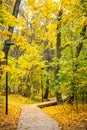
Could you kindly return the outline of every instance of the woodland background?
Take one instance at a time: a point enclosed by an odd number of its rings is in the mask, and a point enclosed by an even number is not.
[[[71,104],[71,108],[69,110],[75,109],[77,113],[83,111],[83,114],[78,116],[80,117],[74,120],[84,119],[83,125],[86,126],[80,130],[86,130],[87,117],[85,111],[87,100],[87,0],[0,0],[0,103],[1,107],[5,99],[6,74],[7,72],[9,76],[8,84],[9,86],[9,100],[10,98],[9,104],[11,105],[15,104],[13,100],[16,100],[16,106],[18,101],[19,105],[20,106],[26,103],[31,103],[30,99],[34,99],[35,101],[46,100],[52,97],[56,97],[57,101],[57,104]],[[15,113],[14,109],[10,116],[8,120],[6,116],[3,117],[4,113],[0,116],[0,121],[3,126],[5,126],[6,122],[10,122],[17,114],[17,120],[19,114]],[[51,115],[50,111],[46,110],[52,117],[57,116],[57,118],[61,116],[65,109],[66,108],[57,108],[60,112],[58,117],[58,112],[53,115]],[[12,46],[8,47],[7,48],[6,43],[7,39],[9,41],[13,41],[16,43]],[[65,118],[61,118],[57,121],[63,125],[63,119],[66,126]],[[6,50],[8,53],[8,65],[6,65]],[[75,127],[71,127],[70,130],[75,130]],[[0,111],[3,111],[3,108],[0,107]],[[21,100],[24,96],[26,99]],[[73,116],[78,117],[77,115],[73,114]],[[75,122],[72,126],[76,126]],[[10,109],[13,109],[12,105]],[[66,106],[67,109],[70,106]],[[17,112],[19,113],[18,107]],[[69,123],[67,130],[70,125]],[[13,112],[15,114],[12,116]],[[72,123],[74,119],[70,122]],[[81,107],[81,103],[82,105],[82,110]],[[50,110],[55,111],[53,109]],[[62,121],[59,120],[62,119]]]
[[[2,0],[0,6],[0,78],[0,91],[5,89],[5,72],[9,72],[9,93],[17,93],[22,95],[28,97],[36,95],[42,91],[43,88],[44,98],[48,98],[48,94],[50,90],[50,94],[54,95],[56,91],[56,95],[62,95],[63,97],[67,97],[67,102],[71,103],[75,101],[86,103],[87,101],[87,72],[86,74],[87,68],[87,29],[86,31],[87,23],[87,0],[62,0],[58,1],[54,0],[32,0],[24,1],[26,0],[21,0],[19,4],[21,4],[19,11],[18,18],[12,15],[12,13],[15,8],[14,3],[16,2],[13,0]],[[5,45],[5,41],[9,39],[10,36],[10,40],[14,41],[15,45],[10,47],[9,52],[9,56],[8,60],[9,64],[7,67],[5,64],[5,49],[3,49]],[[14,33],[13,31],[14,28]]]

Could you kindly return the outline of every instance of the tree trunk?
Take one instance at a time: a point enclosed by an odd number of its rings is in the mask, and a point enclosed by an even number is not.
[[[47,88],[46,86],[44,97],[42,98],[47,99],[48,99],[49,91],[49,79],[47,79]]]
[[[21,1],[22,0],[16,0],[13,11],[12,15],[16,17],[17,19],[18,14]],[[8,31],[10,31],[12,34],[14,30],[14,27],[9,26]]]
[[[79,55],[81,51],[83,43],[82,45],[82,42],[80,42],[76,47],[75,57],[77,58]],[[82,30],[80,34],[80,35],[82,38],[83,41],[85,39],[86,29],[87,25],[85,25],[82,29]]]
[[[56,56],[58,60],[58,62],[60,61],[59,60],[61,57],[61,33],[60,30],[57,34],[57,38],[56,47]],[[58,19],[57,19],[59,23],[57,26],[57,31],[61,29],[61,23],[62,15],[62,11],[60,11],[58,15]],[[58,73],[60,69],[59,65],[59,62],[58,65],[55,67],[55,80],[59,79],[58,78]]]
[[[57,105],[60,105],[62,102],[62,97],[60,93],[56,92]]]
[[[73,105],[75,97],[76,95],[76,108],[78,112],[78,104],[77,95],[78,97],[77,92],[75,94],[75,91],[78,91],[74,88],[76,88],[76,78],[74,75],[73,79],[72,83],[73,81],[72,86],[73,84],[72,89],[72,95],[68,97],[68,103]],[[77,58],[78,58],[78,57],[80,54],[83,44],[83,42],[80,42],[76,47],[76,51],[73,57],[73,53],[72,56],[72,62],[73,72],[74,74],[78,72],[77,71],[78,63],[75,63],[73,59],[74,57]],[[84,26],[82,29],[81,33],[80,34],[80,35],[82,38],[83,41],[85,38],[86,28],[87,26]]]
[[[60,69],[59,62],[60,57],[61,59],[61,30],[60,32],[61,26],[62,13],[61,9],[60,12],[59,12],[57,20],[59,23],[57,26],[57,32],[58,30],[57,35],[56,48],[56,57],[58,61],[57,60],[58,63],[56,67],[55,68],[55,72],[54,74],[55,78],[54,76],[55,80],[58,80],[58,73]],[[56,93],[56,96],[57,104],[60,104],[61,100],[60,102],[61,97],[60,99],[60,95],[57,91]]]

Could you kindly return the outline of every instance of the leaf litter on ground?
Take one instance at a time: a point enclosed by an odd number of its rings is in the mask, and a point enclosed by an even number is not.
[[[53,118],[57,121],[61,128],[61,130],[87,130],[87,105],[83,104],[85,105],[81,104],[83,105],[78,105],[78,112],[76,111],[75,106],[65,105],[59,105],[47,107],[42,109],[42,110]]]

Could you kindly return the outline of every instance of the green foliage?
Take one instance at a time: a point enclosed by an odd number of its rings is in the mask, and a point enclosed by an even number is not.
[[[13,17],[10,13],[10,8],[7,12],[7,5],[3,4],[0,7],[0,23],[1,29],[0,36],[1,34],[0,41],[0,62],[2,62],[4,58],[4,54],[2,50],[3,46],[3,41],[7,39],[10,34],[7,30],[7,26],[17,26],[17,22],[21,27],[17,27],[14,32],[12,36],[12,40],[14,40],[16,44],[10,48],[8,62],[9,60],[9,66],[3,66],[3,72],[9,72],[9,89],[14,93],[19,93],[25,96],[30,96],[37,95],[39,92],[41,95],[41,79],[44,87],[44,92],[47,85],[46,81],[49,80],[49,86],[50,90],[54,93],[57,89],[63,96],[70,96],[74,94],[76,97],[76,91],[80,95],[81,93],[86,92],[87,80],[86,81],[87,73],[87,46],[86,42],[87,28],[84,32],[83,28],[87,25],[86,20],[87,22],[87,0],[82,1],[76,0],[64,1],[51,1],[53,0],[45,1],[47,0],[39,1],[31,0],[24,3],[25,8],[21,7],[21,9],[19,17],[22,17],[22,21],[20,18],[20,23],[23,22],[23,26],[19,24],[17,19]],[[61,44],[60,48],[61,53],[61,57],[58,59],[56,50],[57,34],[59,33],[61,33]],[[5,88],[5,73],[3,73],[2,80],[0,84],[2,87],[0,88]],[[55,81],[55,75],[54,73],[56,66],[59,66],[58,78]],[[76,56],[76,52],[78,48],[79,43],[81,43],[82,47],[77,58]],[[62,10],[62,14],[60,22],[59,20],[58,22],[60,10]],[[61,25],[61,28],[56,28]],[[7,18],[8,15],[8,20]]]

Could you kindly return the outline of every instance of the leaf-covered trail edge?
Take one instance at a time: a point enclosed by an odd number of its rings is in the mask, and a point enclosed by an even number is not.
[[[87,104],[82,104],[78,105],[78,114],[76,111],[75,105],[71,106],[72,105],[66,105],[52,106],[44,108],[43,107],[43,111],[49,115],[57,121],[61,128],[61,130],[87,130]]]

